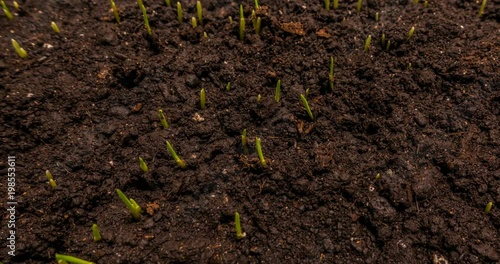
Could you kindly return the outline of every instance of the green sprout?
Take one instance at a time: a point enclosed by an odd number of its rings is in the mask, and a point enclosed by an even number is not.
[[[248,154],[248,146],[247,131],[248,130],[244,129],[241,136],[241,140],[244,153],[247,154]]]
[[[414,35],[415,27],[412,27],[409,32],[408,35],[407,41],[409,41],[412,37]]]
[[[228,84],[226,86],[226,91],[229,92],[230,91],[230,87],[231,85],[229,81]]]
[[[246,233],[243,233],[242,230],[240,220],[240,216],[238,212],[235,212],[235,221],[236,237],[239,239],[241,239],[245,237],[246,235]]]
[[[179,23],[182,23],[183,19],[183,17],[182,6],[180,2],[177,2],[177,15]]]
[[[330,0],[325,0],[325,7],[326,11],[330,11]]]
[[[56,253],[55,252],[55,257],[57,261],[65,261],[70,263],[79,264],[94,264],[96,263],[92,262],[81,259],[68,255],[64,255]]]
[[[169,7],[171,7],[171,1],[169,0],[165,0],[166,5]]]
[[[60,33],[60,32],[59,28],[55,22],[51,22],[51,26],[54,32],[56,33]]]
[[[428,0],[425,0],[424,3],[424,8],[427,8],[428,6]]]
[[[11,41],[16,52],[20,57],[24,59],[28,57],[28,55],[26,51],[22,48],[20,46],[16,40],[12,39],[11,40]]]
[[[358,14],[359,13],[360,13],[362,5],[362,0],[358,0],[357,5],[357,10],[356,8]]]
[[[149,170],[147,165],[142,158],[143,157],[139,157],[139,164],[142,171],[146,173]]]
[[[99,228],[98,228],[97,224],[93,224],[92,227],[93,238],[95,242],[98,242],[102,240],[102,239]]]
[[[197,26],[197,21],[195,17],[192,17],[191,22],[193,28],[196,28]]]
[[[377,173],[375,179],[375,180],[379,180],[381,176],[380,177],[380,173]]]
[[[169,142],[170,141],[166,141],[167,147],[169,151],[169,152],[176,162],[177,164],[180,168],[184,169],[186,168],[186,164],[185,161],[179,158],[172,146]]]
[[[116,6],[114,1],[112,0],[110,0],[111,7],[113,12],[113,14],[117,23],[119,24],[120,23],[120,19],[117,7]]]
[[[281,89],[281,80],[279,79],[276,86],[275,93],[275,101],[279,103],[280,99]]]
[[[377,22],[378,24],[379,20],[379,12],[376,12],[375,17],[375,22]]]
[[[386,38],[385,33],[382,33],[381,40],[381,46],[384,47],[386,43]]]
[[[240,19],[239,36],[241,41],[245,40],[244,39],[245,33],[245,21],[243,9],[243,7],[240,3]]]
[[[208,36],[206,32],[205,31],[203,32],[203,36],[206,40],[208,37]]]
[[[15,1],[13,1],[13,5],[16,10],[19,10],[20,8],[19,4]]]
[[[200,92],[200,107],[203,111],[206,107],[206,93],[204,88],[202,88]]]
[[[258,94],[257,98],[257,102],[260,102],[261,100],[261,94]]]
[[[3,0],[0,0],[2,2],[0,2],[2,6],[4,12],[8,19],[11,20],[13,19],[13,16],[6,4],[5,4]]]
[[[234,23],[233,22],[233,20],[232,16],[229,16],[228,19],[230,24]]]
[[[364,50],[367,51],[369,50],[371,41],[371,35],[369,35],[366,40],[365,43]]]
[[[330,65],[329,80],[330,90],[333,90],[334,86],[334,57],[332,56],[330,61]]]
[[[58,264],[67,264],[69,263],[63,260],[58,260]]]
[[[255,8],[257,11],[260,7],[258,1],[259,0],[254,0]]]
[[[202,6],[200,1],[197,1],[196,6],[197,13],[198,19],[200,23],[201,27],[203,24],[202,7]]]
[[[142,0],[137,0],[137,1],[139,5],[141,10],[142,10],[144,22],[147,32],[149,36],[152,36],[152,31],[150,27],[148,18],[145,6],[144,5],[142,2]]]
[[[160,109],[158,110],[160,122],[164,129],[168,129],[169,126],[165,116],[162,109]]]
[[[302,94],[301,93],[300,97],[305,108],[307,113],[311,119],[312,120],[314,120],[314,117],[308,104],[306,97]]]
[[[261,18],[259,17],[257,17],[256,21],[255,32],[258,36],[260,34],[261,28]]]
[[[338,8],[338,0],[334,0],[333,3],[333,8],[334,10]]]
[[[252,10],[251,18],[254,29],[256,28],[256,14],[255,10]]]
[[[45,170],[47,171],[45,173],[51,187],[55,189],[57,186],[57,185],[54,179],[53,178],[53,177],[49,170]]]
[[[307,88],[305,94],[306,99],[307,98],[310,92],[310,88]]]
[[[140,220],[141,215],[142,211],[141,207],[132,199],[129,199],[120,189],[116,189],[116,191],[118,194],[118,195],[123,202],[127,207],[132,215],[136,220]]]
[[[419,2],[419,0],[414,0],[414,2],[413,0],[414,4],[418,4]]]
[[[391,41],[389,39],[387,42],[386,51],[388,52],[390,48]]]
[[[263,168],[267,166],[267,163],[263,155],[261,146],[261,142],[260,138],[256,137],[255,141],[256,145],[256,149],[260,162]]]
[[[487,3],[487,0],[483,0],[481,4],[480,9],[478,15],[480,18],[483,14]],[[5,12],[5,9],[4,10]]]
[[[485,214],[489,214],[491,210],[493,203],[490,201],[486,206],[484,213],[485,211]]]

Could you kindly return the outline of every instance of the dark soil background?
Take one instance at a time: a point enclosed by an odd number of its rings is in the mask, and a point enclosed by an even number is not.
[[[163,0],[145,0],[154,37],[147,37],[136,1],[116,0],[123,23],[115,23],[108,1],[24,0],[18,12],[7,2],[15,16],[12,21],[0,15],[0,92],[2,197],[6,200],[7,156],[15,154],[17,174],[16,257],[9,258],[6,247],[8,211],[2,215],[0,260],[6,263],[55,263],[54,253],[69,254],[98,263],[447,263],[498,263],[500,251],[500,82],[500,0],[489,0],[483,17],[478,18],[479,1],[430,1],[428,8],[410,1],[364,1],[361,13],[356,14],[356,0],[341,1],[338,10],[325,11],[322,1],[261,1],[262,33],[257,37],[248,18],[245,42],[238,40],[238,2],[226,0],[203,0],[204,26],[193,29],[188,21],[195,15],[195,0],[183,1],[185,23],[179,24],[175,9],[166,6]],[[145,211],[140,221],[135,221],[117,196],[116,187],[135,200]],[[256,136],[261,138],[268,167],[260,167],[253,147]],[[189,167],[184,170],[178,168],[166,149],[168,139]],[[308,99],[316,120],[310,121],[298,97],[310,88]],[[246,239],[235,239],[234,212],[240,212]],[[330,55],[336,59],[334,90],[329,92],[328,78]],[[15,38],[30,56],[26,59],[18,58],[9,39]],[[242,152],[240,135],[247,128],[251,148],[248,156]],[[93,242],[91,224],[98,223],[105,241]],[[199,91],[203,86],[207,92],[207,109],[199,110]],[[157,110],[163,109],[171,126],[166,130],[160,126]],[[281,103],[274,102],[274,89],[278,78],[282,83]],[[59,186],[52,190],[44,176],[48,168]],[[151,170],[144,174],[139,167],[138,156],[142,156]],[[254,1],[244,1],[245,17],[250,18]],[[392,44],[388,52],[380,45],[382,32]],[[364,41],[371,34],[372,44],[368,52],[363,51]],[[58,23],[61,34],[52,32],[50,21]],[[492,200],[494,208],[487,216],[483,208]],[[406,39],[412,25],[416,30],[411,40]],[[231,82],[231,91],[225,92],[226,82]],[[380,13],[380,22],[375,22],[375,12]]]

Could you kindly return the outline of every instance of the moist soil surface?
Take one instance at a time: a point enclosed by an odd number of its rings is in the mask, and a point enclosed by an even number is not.
[[[183,23],[178,22],[176,9],[160,1],[145,1],[153,35],[147,35],[137,2],[116,0],[122,23],[117,24],[107,1],[19,1],[20,11],[7,1],[15,19],[0,18],[0,77],[2,202],[15,201],[15,229],[8,226],[12,211],[4,211],[0,234],[3,241],[0,258],[3,263],[56,263],[54,253],[70,255],[97,263],[498,263],[500,252],[500,122],[499,26],[500,0],[489,0],[483,15],[478,17],[480,4],[473,1],[430,1],[429,6],[411,1],[365,1],[358,15],[355,1],[340,1],[338,9],[326,11],[322,1],[261,1],[257,14],[263,23],[259,36],[254,32],[251,19],[253,1],[243,2],[247,28],[244,41],[239,41],[239,9],[237,1],[203,1],[203,24],[193,29],[190,18],[196,17],[195,1],[183,1]],[[135,220],[116,194],[117,187],[144,209],[140,221]],[[8,156],[15,156],[15,196],[7,197]],[[167,139],[187,165],[186,169],[179,168],[166,148]],[[234,225],[234,212],[239,212],[246,237],[237,240]],[[267,166],[263,167],[255,151],[255,137],[260,137]],[[28,53],[28,59],[19,58],[10,44],[13,37]],[[305,91],[315,120],[309,117],[299,97]],[[94,243],[90,226],[98,224],[104,240]],[[158,109],[163,109],[170,127],[164,129],[158,119]],[[45,176],[46,169],[52,173],[58,187],[52,189]],[[200,88],[206,89],[206,109],[200,109]],[[147,162],[150,171],[144,173],[139,167],[139,156]],[[15,252],[7,247],[12,230],[15,234]],[[281,80],[281,98],[275,102],[276,81]],[[246,128],[248,139],[247,150],[242,146],[241,133]],[[335,60],[334,77],[329,78],[330,58]],[[57,23],[61,31],[58,35],[50,27],[51,20]],[[485,214],[486,203],[493,202],[491,213]],[[371,34],[371,46],[365,51],[365,40]],[[408,39],[410,28],[415,27],[414,35]]]

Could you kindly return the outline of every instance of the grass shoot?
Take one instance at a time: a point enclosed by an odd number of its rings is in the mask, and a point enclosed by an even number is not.
[[[357,5],[357,10],[356,8],[358,15],[360,13],[362,5],[362,0],[358,0]]]
[[[254,0],[255,8],[255,10],[258,10],[260,7],[258,1],[259,0]]]
[[[260,138],[256,137],[255,141],[256,145],[256,149],[260,162],[263,168],[267,166],[267,163],[263,155],[261,144],[261,142]]]
[[[391,41],[389,39],[387,42],[386,51],[388,52],[390,48]]]
[[[325,7],[326,11],[330,11],[330,0],[325,0]]]
[[[150,36],[152,36],[152,31],[149,24],[149,20],[147,14],[146,9],[143,3],[142,4],[142,0],[137,0],[139,4],[141,10],[143,14],[144,23],[148,34]]]
[[[261,100],[261,94],[258,94],[257,98],[257,102],[260,102]]]
[[[243,7],[240,3],[240,19],[239,36],[241,41],[245,40],[244,39],[245,33],[245,21],[243,9]]]
[[[489,214],[491,210],[493,203],[490,201],[486,206],[484,213],[485,211],[485,214]]]
[[[196,5],[197,15],[198,16],[198,20],[201,26],[203,25],[203,21],[202,6],[200,1],[197,1]]]
[[[413,0],[414,4],[418,4],[419,2],[419,0],[414,0],[414,2]]]
[[[206,32],[205,31],[203,32],[203,36],[206,40],[208,37],[208,36]]]
[[[375,17],[375,22],[378,23],[379,21],[379,12],[376,12]]]
[[[242,230],[240,220],[240,216],[238,212],[235,212],[235,221],[236,237],[239,239],[241,239],[245,237],[246,235],[246,233],[243,233]]]
[[[117,7],[116,6],[114,1],[112,0],[110,0],[110,2],[113,14],[117,23],[119,24],[120,23],[120,19]]]
[[[186,164],[184,160],[180,159],[178,155],[176,153],[172,146],[169,142],[170,141],[166,141],[167,147],[169,151],[169,152],[176,162],[179,167],[183,169],[187,168],[186,167]]]
[[[102,239],[99,228],[98,228],[97,224],[93,224],[92,227],[93,238],[95,242],[98,242],[102,240]]]
[[[275,93],[275,101],[279,103],[280,99],[281,89],[281,80],[279,79],[276,86]]]
[[[234,23],[233,22],[233,20],[232,16],[229,16],[228,19],[230,24]]]
[[[19,10],[20,8],[19,4],[15,1],[13,1],[13,5],[16,10]]]
[[[334,0],[333,3],[333,8],[335,11],[338,7],[338,0]]]
[[[415,31],[415,27],[412,27],[409,32],[408,35],[407,41],[409,41],[412,37],[413,36]]]
[[[202,88],[200,92],[200,107],[203,111],[206,107],[206,93],[204,88]]]
[[[182,6],[180,2],[177,2],[177,16],[179,23],[182,23],[183,19],[183,15]]]
[[[480,18],[483,14],[487,3],[487,0],[483,0],[481,4],[480,9],[478,15]],[[5,9],[4,10],[5,12]]]
[[[142,158],[143,157],[139,157],[139,164],[142,171],[146,173],[149,170],[147,164],[145,162]]]
[[[142,211],[141,207],[132,199],[129,199],[120,189],[116,189],[117,194],[129,210],[132,215],[136,220],[140,220],[141,215]]]
[[[308,104],[306,97],[302,94],[301,93],[300,97],[305,108],[307,113],[311,119],[312,120],[314,120],[314,117]]]
[[[231,85],[229,81],[228,84],[226,86],[226,91],[229,92],[230,91],[230,87]]]
[[[26,51],[22,48],[20,46],[16,40],[12,39],[11,40],[11,41],[16,52],[20,57],[24,59],[28,57],[28,55]]]
[[[332,56],[330,61],[330,65],[329,80],[330,90],[333,90],[334,86],[334,57]]]
[[[45,173],[51,187],[55,189],[57,186],[57,185],[50,171],[48,170],[47,169]]]
[[[248,154],[248,146],[247,131],[248,130],[244,129],[241,136],[241,141],[243,150],[245,154]]]
[[[425,0],[424,3],[424,8],[428,8],[428,0]]]
[[[381,44],[382,48],[385,47],[386,42],[386,38],[385,33],[382,33],[381,40]]]
[[[171,7],[171,1],[169,0],[165,0],[166,5],[169,7]]]
[[[56,253],[55,254],[55,259],[58,261],[65,261],[70,263],[79,264],[96,264],[93,262],[88,261],[78,258],[68,255],[64,255]]]
[[[261,18],[259,17],[257,17],[256,21],[255,32],[258,36],[260,34],[261,28]]]
[[[164,129],[168,129],[169,126],[165,116],[162,109],[160,109],[158,110],[158,114],[160,121],[160,122]]]
[[[12,20],[13,18],[13,16],[8,7],[3,0],[0,0],[2,2],[0,2],[2,6],[2,8],[6,16],[9,20]]]
[[[365,43],[364,50],[367,51],[369,50],[371,41],[371,35],[369,35],[366,40]]]
[[[307,98],[310,92],[310,88],[307,88],[305,92],[305,97]]]
[[[60,33],[60,30],[56,23],[52,21],[51,23],[51,27],[55,33]]]
[[[191,22],[193,28],[196,28],[197,26],[197,21],[195,17],[192,17]]]

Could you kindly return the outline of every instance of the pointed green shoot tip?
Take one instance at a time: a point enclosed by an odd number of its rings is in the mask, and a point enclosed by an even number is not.
[[[307,100],[303,94],[301,94],[300,97],[303,104],[305,108],[307,113],[311,119],[312,120],[314,120],[314,117],[308,104]]]
[[[183,19],[183,15],[182,6],[180,2],[177,2],[177,15],[179,23],[182,23]]]
[[[330,67],[329,78],[330,90],[333,90],[334,74],[334,58],[332,55],[330,62]]]
[[[275,101],[279,103],[280,99],[281,89],[281,80],[279,79],[276,86],[275,93]]]
[[[165,0],[166,5],[169,7],[171,7],[171,1],[169,0]]]
[[[98,242],[102,240],[102,239],[99,228],[98,228],[97,224],[93,224],[92,227],[93,238],[95,242]]]
[[[78,258],[68,255],[64,255],[56,253],[55,255],[55,259],[58,261],[64,261],[75,264],[94,264],[96,263],[88,261]]]
[[[24,59],[28,57],[28,55],[26,51],[22,48],[20,46],[16,40],[12,39],[11,40],[11,41],[16,52],[20,57]]]
[[[358,14],[359,13],[360,13],[362,5],[362,0],[358,0],[357,5],[357,10],[356,8]]]
[[[415,31],[415,27],[412,27],[409,32],[408,35],[407,41],[409,41],[412,37],[413,36]]]
[[[196,28],[197,26],[197,21],[195,17],[192,17],[191,22],[193,28]]]
[[[120,189],[116,189],[117,194],[129,210],[132,215],[136,220],[140,220],[140,215],[141,217],[142,210],[138,204],[132,199],[129,199]]]
[[[60,33],[60,31],[56,23],[52,21],[51,23],[51,27],[55,33]]]
[[[260,102],[261,100],[261,94],[258,94],[257,98],[257,102]]]
[[[226,91],[229,92],[230,91],[230,87],[231,85],[229,81],[226,87]]]
[[[169,152],[176,162],[179,167],[183,169],[187,168],[186,167],[186,164],[184,160],[181,160],[177,154],[176,153],[172,146],[169,142],[170,141],[166,141],[167,147]]]
[[[1,4],[5,15],[6,15],[9,20],[12,20],[13,18],[13,16],[6,4],[5,4],[3,0],[1,0]]]
[[[238,212],[235,212],[235,221],[236,237],[239,239],[241,239],[245,237],[246,235],[246,233],[243,233],[242,230],[240,220],[240,216]]]
[[[260,138],[256,137],[255,141],[256,145],[256,149],[260,162],[263,168],[267,166],[267,163],[264,157],[261,146],[261,142]]]
[[[158,110],[160,122],[164,129],[168,129],[169,126],[165,116],[162,109],[160,109]]]
[[[147,165],[142,158],[143,157],[139,157],[139,163],[141,164],[139,164],[142,171],[146,173],[149,170]]]
[[[202,110],[206,109],[206,93],[204,88],[202,88],[200,92],[200,107]]]
[[[146,8],[145,7],[142,3],[142,0],[138,0],[138,2],[141,1],[141,3],[140,7],[142,11],[143,14],[144,24],[146,28],[147,32],[149,36],[152,36],[152,31],[150,27],[149,20],[147,14]]]
[[[197,14],[199,23],[201,24],[199,25],[203,25],[203,20],[202,9],[202,5],[200,1],[197,1],[196,6]]]
[[[49,170],[46,170],[45,174],[48,180],[52,180],[51,179],[53,180],[53,176]]]
[[[367,51],[369,50],[371,41],[371,35],[369,35],[366,40],[365,43],[364,50]]]
[[[260,7],[258,1],[259,0],[254,0],[255,8],[257,11]]]
[[[116,6],[114,1],[112,0],[110,0],[110,2],[113,14],[117,23],[119,24],[120,23],[120,19],[117,7]]]
[[[326,11],[330,11],[330,0],[325,0],[325,7]]]
[[[484,213],[485,211],[485,214],[489,214],[491,210],[493,203],[490,201],[486,206]]]
[[[334,10],[338,8],[338,0],[334,0],[333,3],[333,8]]]

